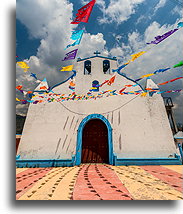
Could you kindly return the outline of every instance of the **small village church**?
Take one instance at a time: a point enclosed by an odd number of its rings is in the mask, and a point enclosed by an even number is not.
[[[78,58],[74,66],[74,77],[58,83],[54,86],[49,86],[45,78],[34,91],[34,96],[32,100],[42,99],[43,102],[36,103],[30,103],[21,139],[18,150],[16,163],[17,167],[43,167],[70,166],[79,165],[83,163],[104,163],[112,165],[174,165],[181,164],[180,153],[174,141],[162,96],[159,94],[150,92],[145,96],[134,94],[123,93],[119,94],[119,91],[126,85],[137,85],[132,88],[127,88],[122,92],[129,91],[144,91],[142,86],[122,73],[118,72],[112,72],[118,67],[116,58],[101,56],[99,52],[95,52],[94,55],[83,59]],[[146,81],[146,88],[151,88],[159,90],[158,86],[149,78]],[[103,84],[107,80],[115,76],[115,78],[111,84]],[[74,81],[74,88],[72,91],[69,84],[71,80]],[[46,95],[45,87],[50,88],[50,92]],[[63,96],[68,96],[68,99],[62,100]],[[74,99],[73,94],[77,95],[78,99]]]

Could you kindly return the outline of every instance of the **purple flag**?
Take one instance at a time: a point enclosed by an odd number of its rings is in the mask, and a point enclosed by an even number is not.
[[[155,36],[155,40],[150,42],[151,43],[145,43],[148,44],[157,44],[164,40],[165,39],[178,30],[177,28],[172,30],[171,30],[164,34],[160,36],[159,34],[156,38]]]
[[[68,60],[75,59],[78,49],[76,49],[72,51],[67,53],[65,57],[62,61],[64,61]]]

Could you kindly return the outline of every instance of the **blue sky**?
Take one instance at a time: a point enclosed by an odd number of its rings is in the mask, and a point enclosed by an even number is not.
[[[182,8],[179,0],[97,0],[92,12],[88,23],[82,23],[78,25],[71,25],[70,22],[81,7],[90,1],[84,0],[80,0],[76,1],[72,0],[33,0],[29,1],[21,0],[17,0],[16,18],[16,53],[20,58],[18,59],[25,60],[31,67],[31,72],[36,73],[39,79],[43,79],[46,77],[50,86],[55,84],[67,77],[65,74],[60,74],[59,69],[63,66],[68,65],[68,62],[61,62],[68,50],[63,50],[70,41],[71,30],[85,29],[84,35],[80,44],[77,48],[79,49],[77,57],[84,57],[91,56],[95,50],[99,50],[103,55],[113,56],[117,56],[119,64],[129,59],[131,54],[141,51],[148,50],[148,53],[136,60],[123,70],[131,78],[137,78],[144,74],[151,73],[156,70],[161,68],[170,67],[182,60],[182,52],[181,47],[183,42],[181,29],[173,35],[149,51],[146,42],[152,41],[155,36],[163,34],[172,29],[176,28],[178,22],[182,21]],[[17,67],[17,74],[16,85],[22,84],[25,90],[33,90],[37,85],[28,74],[23,73],[21,69]],[[152,78],[156,83],[162,82],[182,75],[182,67],[165,74],[157,75]],[[177,94],[167,94],[172,97],[175,104],[175,110],[177,121],[181,122],[182,115],[181,106],[182,93]],[[182,81],[180,80],[160,88],[162,90],[169,90],[182,88]],[[22,114],[26,114],[28,106],[17,103],[17,113]],[[16,95],[20,97],[21,93]]]

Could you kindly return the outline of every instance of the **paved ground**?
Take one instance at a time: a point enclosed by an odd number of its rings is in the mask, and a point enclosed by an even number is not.
[[[16,168],[16,199],[19,200],[179,200],[183,199],[182,190],[183,182],[183,178],[182,174],[183,166],[113,166],[105,164],[84,164],[80,166],[51,168]]]

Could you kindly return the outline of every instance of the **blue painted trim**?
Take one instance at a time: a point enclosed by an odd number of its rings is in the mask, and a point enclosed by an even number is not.
[[[175,155],[175,158],[118,158],[117,155],[114,155],[114,164],[115,166],[128,165],[182,165],[182,163],[180,157],[181,156]]]
[[[89,59],[97,57],[101,58],[108,59],[116,61],[118,60],[115,58],[106,57],[102,56],[90,56],[92,57],[82,58],[84,59],[79,58],[78,57],[77,62],[83,61]]]
[[[181,158],[183,162],[183,152],[182,147],[180,143],[178,143],[179,150],[181,157]]]
[[[72,156],[72,159],[46,159],[34,160],[36,159],[32,160],[16,160],[16,167],[19,168],[26,168],[26,167],[30,168],[47,167],[65,167],[74,166],[74,164],[75,156]]]
[[[109,157],[109,164],[113,165],[113,151],[112,134],[112,128],[109,122],[103,115],[97,114],[93,114],[89,115],[82,120],[78,128],[77,133],[77,137],[76,154],[75,165],[80,165],[81,163],[82,144],[82,135],[83,129],[85,125],[89,120],[94,119],[99,119],[103,121],[106,124],[108,132],[108,139]]]
[[[41,90],[32,91],[34,92],[43,92],[41,93],[47,92],[48,93],[49,92],[54,88],[66,82],[70,79],[72,79],[75,75],[76,77],[76,71],[74,70],[72,70],[73,74],[65,80],[51,87],[50,87],[49,91],[47,90],[42,91],[44,90],[40,91]]]
[[[120,75],[133,82],[139,86],[144,92],[146,91],[139,83],[132,79],[126,76],[126,74],[122,73],[121,74],[119,70],[115,71]]]
[[[76,77],[76,71],[74,70],[72,70],[73,74],[65,80],[51,87],[50,86],[50,90],[51,90],[56,87],[66,82],[70,79],[72,79],[75,75]]]

